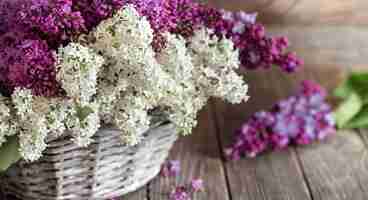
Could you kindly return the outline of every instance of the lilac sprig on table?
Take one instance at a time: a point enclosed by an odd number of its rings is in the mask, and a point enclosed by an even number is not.
[[[204,190],[204,184],[203,180],[198,178],[199,179],[192,179],[189,183],[185,185],[181,185],[177,186],[174,188],[172,190],[169,194],[169,200],[191,200],[191,198],[195,193],[200,192]],[[180,165],[180,161],[176,160],[169,160],[162,166],[160,174],[164,177],[176,177],[180,175],[180,171],[181,167]]]
[[[326,91],[319,85],[311,81],[304,81],[300,90],[297,94],[279,102],[269,111],[261,111],[256,113],[235,132],[235,140],[231,147],[225,152],[230,159],[237,160],[242,156],[253,157],[267,150],[275,150],[284,148],[291,144],[305,145],[317,141],[325,139],[329,135],[335,133],[335,122],[332,113],[331,108],[327,103],[325,99],[327,95]]]
[[[200,192],[204,190],[203,181],[202,179],[193,179],[188,185],[182,186],[178,186],[173,189],[170,193],[169,198],[169,200],[190,200],[193,198],[191,198],[195,193]]]

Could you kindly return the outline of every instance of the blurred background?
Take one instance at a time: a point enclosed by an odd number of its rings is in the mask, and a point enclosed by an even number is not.
[[[247,78],[249,82],[251,99],[248,103],[241,108],[234,106],[224,105],[225,108],[224,115],[232,115],[224,117],[229,119],[242,118],[246,118],[251,114],[274,103],[278,99],[283,98],[293,93],[298,85],[297,83],[303,79],[312,79],[318,81],[330,91],[338,85],[344,78],[350,70],[368,70],[368,0],[207,0],[208,3],[216,7],[232,10],[243,10],[249,12],[258,12],[258,22],[265,24],[266,30],[270,35],[286,35],[291,41],[290,49],[298,54],[305,62],[303,69],[296,73],[291,75],[287,75],[282,73],[277,70],[266,71],[248,72]],[[221,102],[216,102],[218,108]]]
[[[218,7],[234,10],[242,10],[250,12],[258,12],[259,16],[258,20],[266,25],[267,30],[273,34],[280,34],[288,36],[292,42],[291,46],[305,61],[307,67],[311,66],[326,67],[352,67],[357,68],[364,67],[367,62],[366,56],[368,56],[368,33],[367,29],[368,21],[368,0],[208,0],[209,3]]]

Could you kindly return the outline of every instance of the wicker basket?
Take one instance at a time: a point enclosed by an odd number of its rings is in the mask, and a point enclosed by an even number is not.
[[[87,148],[80,148],[70,141],[69,136],[55,140],[49,142],[49,146],[41,160],[34,163],[26,163],[22,161],[11,167],[2,178],[1,186],[4,193],[25,200],[95,200],[106,199],[123,195],[138,189],[144,185],[159,173],[161,165],[168,155],[170,149],[177,138],[177,135],[172,124],[166,123],[153,128],[144,134],[145,138],[139,145],[133,147],[129,147],[122,145],[119,135],[119,131],[115,129],[103,129],[98,132],[94,138],[96,141]]]

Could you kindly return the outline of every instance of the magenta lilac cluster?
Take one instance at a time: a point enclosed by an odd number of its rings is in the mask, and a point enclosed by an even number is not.
[[[14,87],[21,87],[32,88],[34,93],[38,95],[49,96],[56,96],[60,91],[60,87],[56,80],[55,75],[56,71],[54,66],[55,60],[54,56],[47,43],[39,38],[30,36],[20,32],[10,32],[3,34],[0,38],[0,83],[2,87],[2,94],[9,95]]]
[[[231,148],[227,149],[226,153],[229,158],[236,160],[243,156],[254,157],[260,153],[269,150],[281,149],[291,144],[299,144],[303,145],[312,143],[314,141],[323,140],[327,136],[335,132],[335,123],[330,106],[325,101],[326,95],[326,91],[319,85],[311,81],[303,81],[302,88],[297,95],[288,98],[279,102],[269,111],[262,111],[255,114],[236,132],[235,141]]]
[[[2,95],[9,95],[15,87],[19,87],[31,89],[35,95],[46,96],[61,96],[64,92],[60,89],[60,85],[56,80],[56,73],[55,68],[56,60],[54,56],[56,50],[60,45],[64,45],[72,39],[87,31],[87,28],[91,28],[91,24],[96,25],[102,20],[111,15],[114,9],[119,9],[122,5],[122,0],[100,0],[90,1],[84,0],[1,0],[0,4],[0,87]]]
[[[89,30],[90,30],[98,25],[101,21],[110,17],[111,17],[114,12],[115,11],[123,7],[123,6],[126,2],[123,0],[73,0],[73,2],[72,9],[76,11],[80,12],[80,14],[83,18],[84,22],[84,26]]]
[[[19,6],[22,8],[16,13],[17,20],[17,24],[22,31],[39,37],[47,41],[51,44],[57,46],[62,42],[67,40],[75,35],[77,35],[84,30],[84,20],[79,11],[72,10],[72,6],[73,4],[72,0],[30,0],[22,2]]]

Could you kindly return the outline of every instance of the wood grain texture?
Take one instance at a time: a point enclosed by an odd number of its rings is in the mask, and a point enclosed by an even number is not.
[[[367,176],[367,166],[366,155],[367,149],[360,137],[353,131],[339,131],[336,135],[330,138],[326,141],[322,143],[318,143],[305,147],[297,147],[296,152],[301,165],[305,180],[311,193],[313,200],[338,200],[347,199],[362,200],[368,198],[367,188],[366,186],[368,181]],[[293,84],[293,87],[297,86],[300,81],[306,79],[311,79],[320,83],[330,91],[338,85],[346,75],[350,68],[330,67],[319,67],[308,67],[293,76],[283,79],[282,89]]]
[[[231,195],[233,200],[290,200],[294,199],[303,200],[310,200],[310,195],[307,186],[304,181],[302,173],[294,152],[291,148],[280,152],[265,154],[255,159],[243,159],[239,161],[229,161],[225,163],[228,177]],[[277,88],[280,78],[278,73],[251,73],[247,75],[249,84],[252,86],[250,92],[251,98],[249,102],[240,106],[232,106],[216,100],[216,118],[218,122],[221,141],[225,147],[230,144],[230,139],[234,130],[240,126],[251,114],[261,109],[267,108],[277,100],[282,98],[281,93]]]
[[[119,198],[119,200],[149,200],[148,191],[148,185],[143,187],[137,191],[133,192],[123,196],[124,197]]]
[[[224,172],[219,153],[220,151],[218,146],[218,142],[216,137],[214,121],[213,121],[211,108],[208,105],[201,113],[199,119],[199,125],[195,130],[192,135],[186,137],[182,137],[175,145],[172,151],[170,159],[176,160],[180,160],[182,169],[179,177],[175,178],[157,177],[150,185],[150,200],[167,200],[169,192],[176,186],[183,185],[189,183],[190,180],[194,178],[202,178],[205,183],[206,192],[199,193],[191,199],[196,200],[227,200],[229,199]]]
[[[269,24],[297,24],[301,25],[322,24],[324,25],[331,24],[339,25],[344,24],[366,25],[368,22],[368,15],[366,11],[368,7],[368,4],[366,0],[256,0],[208,0],[213,5],[232,10],[244,10],[250,12],[258,12],[260,21]]]
[[[307,147],[298,147],[296,153],[301,164],[304,176],[310,190],[313,200],[338,200],[347,199],[362,200],[368,198],[366,183],[368,182],[367,173],[366,147],[360,137],[353,131],[339,131],[335,136],[322,143],[316,143]],[[298,85],[297,82],[304,79],[310,79],[318,81],[330,91],[340,83],[341,79],[336,74],[346,75],[347,70],[339,68],[306,68],[291,78],[284,79],[282,88],[286,88],[290,85]]]
[[[368,129],[359,129],[358,132],[362,139],[364,143],[366,148],[364,152],[360,158],[360,165],[359,165],[364,171],[363,173],[359,175],[357,179],[362,190],[367,194],[368,192],[368,174],[367,176],[368,170]]]
[[[354,131],[339,131],[335,137],[331,138],[322,144],[314,144],[304,148],[298,148],[298,154],[302,163],[306,178],[310,186],[312,194],[314,200],[348,200],[352,199],[357,200],[364,200],[368,199],[367,185],[368,181],[367,176],[368,170],[367,150],[360,137]]]
[[[368,26],[356,27],[358,26],[319,26],[315,25],[311,26],[289,25],[285,26],[281,25],[270,25],[266,27],[270,35],[274,35],[278,36],[283,35],[289,37],[291,50],[295,51],[305,62],[305,67],[325,68],[325,66],[346,68],[347,67],[358,67],[363,66],[367,67],[368,47]]]

